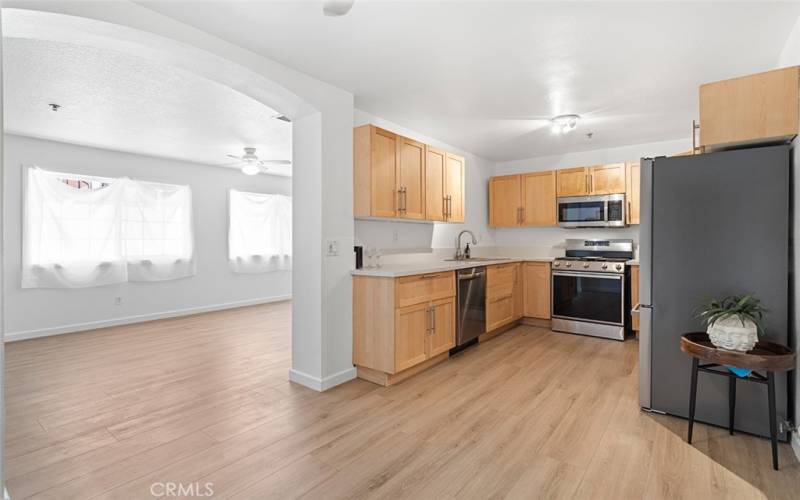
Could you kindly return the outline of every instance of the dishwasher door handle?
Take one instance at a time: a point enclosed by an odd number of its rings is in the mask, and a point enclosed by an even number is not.
[[[478,273],[476,273],[469,275],[459,275],[458,278],[459,281],[467,281],[476,279],[481,277],[485,274],[482,272]]]

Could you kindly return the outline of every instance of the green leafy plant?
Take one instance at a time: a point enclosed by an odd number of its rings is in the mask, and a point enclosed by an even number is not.
[[[703,320],[707,326],[711,326],[717,321],[732,317],[738,318],[744,327],[746,320],[750,320],[756,325],[759,334],[763,334],[763,315],[768,311],[762,304],[758,298],[751,294],[746,294],[742,295],[737,295],[727,296],[721,299],[708,299],[698,307],[697,317]]]

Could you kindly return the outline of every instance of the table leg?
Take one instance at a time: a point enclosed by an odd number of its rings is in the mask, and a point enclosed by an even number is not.
[[[729,431],[730,435],[734,435],[735,406],[736,398],[736,375],[729,375]]]
[[[778,461],[777,436],[776,423],[776,412],[775,391],[774,372],[767,372],[768,383],[769,415],[770,435],[771,439],[773,466],[774,470],[779,470]]]
[[[693,427],[694,421],[697,386],[698,368],[699,359],[692,357],[692,366],[691,383],[690,394],[689,421],[687,441],[690,445],[692,441]]]

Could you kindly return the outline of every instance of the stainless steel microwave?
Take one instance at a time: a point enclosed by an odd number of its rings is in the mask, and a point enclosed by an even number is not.
[[[611,194],[609,195],[569,197],[558,197],[557,202],[558,225],[566,228],[589,227],[626,227],[626,202],[624,194]]]

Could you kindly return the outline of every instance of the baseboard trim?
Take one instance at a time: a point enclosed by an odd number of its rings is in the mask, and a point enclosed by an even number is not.
[[[334,387],[356,378],[356,367],[352,367],[321,379],[294,369],[290,369],[289,374],[289,380],[319,392],[323,392]]]
[[[794,431],[791,436],[791,446],[798,461],[800,461],[800,433]]]
[[[255,305],[291,300],[292,295],[282,295],[284,296],[265,297],[225,303],[166,311],[155,313],[131,316],[51,327],[47,328],[5,333],[4,342],[11,342],[98,329],[169,318]]]

